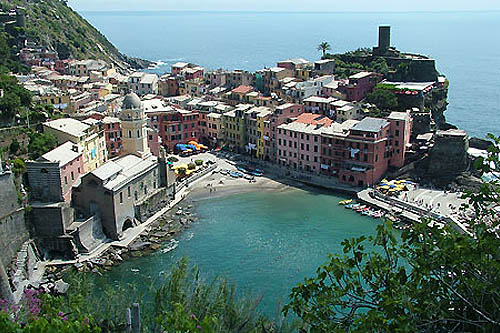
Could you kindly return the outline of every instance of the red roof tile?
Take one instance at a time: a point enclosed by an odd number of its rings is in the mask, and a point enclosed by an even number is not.
[[[252,91],[253,89],[254,88],[250,86],[240,85],[240,86],[232,90],[232,93],[237,93],[246,94]]]
[[[333,122],[331,119],[326,116],[317,114],[309,113],[301,113],[296,119],[297,122],[314,125],[318,124],[322,124],[328,126]]]

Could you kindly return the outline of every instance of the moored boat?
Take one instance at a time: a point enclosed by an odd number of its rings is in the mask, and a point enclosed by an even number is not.
[[[353,201],[353,199],[349,199],[340,201],[339,202],[338,204],[341,205],[347,205],[352,203]]]

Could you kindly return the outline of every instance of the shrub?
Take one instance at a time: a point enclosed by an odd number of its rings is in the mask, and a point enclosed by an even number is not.
[[[191,170],[197,169],[196,168],[196,164],[192,163],[189,163],[188,165],[188,169]]]
[[[18,176],[25,172],[26,170],[26,166],[24,160],[20,158],[16,158],[13,162],[13,169],[14,173]]]
[[[203,163],[203,160],[195,160],[196,167],[197,166],[199,166],[203,165],[204,161]]]

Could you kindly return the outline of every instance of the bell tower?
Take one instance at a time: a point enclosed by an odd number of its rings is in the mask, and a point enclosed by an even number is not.
[[[122,131],[122,143],[123,145],[122,150],[123,154],[134,154],[142,158],[146,158],[152,155],[151,154],[147,140],[146,128],[147,118],[143,109],[141,101],[135,93],[132,93],[127,95],[124,99],[120,116]]]

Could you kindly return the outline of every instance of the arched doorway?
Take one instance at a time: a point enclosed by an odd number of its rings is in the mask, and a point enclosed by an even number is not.
[[[132,228],[133,226],[132,220],[131,219],[127,219],[124,223],[122,228],[122,232],[126,231],[128,229]]]

